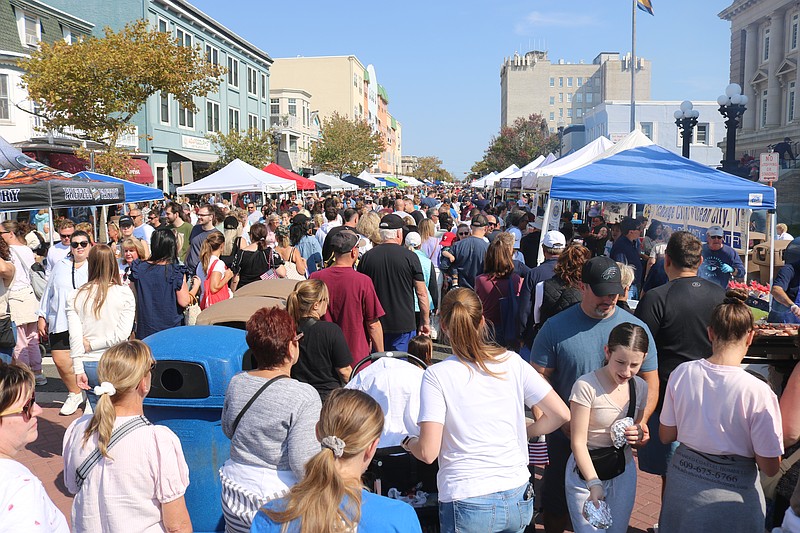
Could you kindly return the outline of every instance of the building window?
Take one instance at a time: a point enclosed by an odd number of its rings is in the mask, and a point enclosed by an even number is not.
[[[358,78],[357,74],[354,74],[354,79],[353,77],[354,82],[354,86],[357,87],[359,86],[358,82]]]
[[[176,28],[176,37],[179,45],[187,47],[192,47],[192,42],[193,38],[191,34],[180,28]]]
[[[261,130],[263,131],[267,131],[268,127],[267,120],[265,117],[262,117],[261,120]]]
[[[168,33],[169,31],[169,23],[166,19],[159,18],[158,21],[158,31],[162,33]]]
[[[564,95],[563,93],[559,93],[558,97],[558,101],[559,103],[563,103],[564,99]]]
[[[10,120],[9,101],[9,80],[7,74],[0,74],[0,120]]]
[[[248,114],[248,130],[257,130],[258,128],[259,118],[257,115],[253,114]]]
[[[567,87],[573,87],[573,79],[572,77],[568,77],[567,80]]]
[[[247,66],[247,90],[249,94],[256,96],[258,95],[258,74],[256,70],[249,66]]]
[[[178,108],[179,118],[179,126],[194,129],[194,113],[189,109],[180,104],[179,104]]]
[[[592,86],[592,82],[590,78],[586,77],[584,79],[584,83],[587,87],[591,87]]]
[[[219,66],[219,50],[216,48],[206,43],[205,48],[205,58],[207,62],[215,66]]]
[[[261,73],[261,98],[265,100],[267,99],[268,89],[267,76],[265,73]]]
[[[22,36],[24,45],[32,47],[38,47],[41,40],[41,26],[39,18],[37,16],[27,13],[22,13],[21,22],[18,18],[18,23],[21,23]]]
[[[559,108],[559,117],[562,118],[563,118],[564,114],[564,110],[563,108]]]
[[[567,103],[571,103],[572,101],[572,95],[571,93],[567,93]]]
[[[161,124],[165,124],[168,125],[170,122],[170,116],[169,95],[162,93],[159,96],[160,120]]]
[[[567,111],[567,116],[568,118],[572,118],[572,108],[568,108]]]
[[[796,13],[798,14],[794,14],[791,20],[791,24],[789,42],[789,50],[796,50],[798,47],[798,39],[800,31],[800,13]]]
[[[583,79],[582,77],[578,77],[576,78],[577,82],[577,87],[581,87],[583,84]]]
[[[554,96],[550,96],[549,99],[549,103],[551,106],[555,104],[555,98]]]
[[[761,104],[760,108],[761,114],[759,123],[761,128],[766,127],[767,119],[767,90],[763,90],[761,97]]]
[[[640,130],[648,139],[653,140],[653,123],[651,122],[643,122],[641,123],[640,124]]]
[[[549,85],[550,87],[554,87],[555,85],[555,79],[554,77],[550,77],[549,80]]]
[[[583,116],[583,109],[581,108],[577,108],[576,111],[576,116],[579,118]]]
[[[239,63],[238,59],[228,56],[228,69],[227,80],[229,85],[234,88],[239,88]]]
[[[288,114],[291,116],[297,116],[297,112],[296,99],[292,98],[288,98]]]
[[[71,44],[72,44],[72,37],[71,30],[67,26],[61,25],[62,35],[63,38],[66,43]]]
[[[220,107],[219,103],[207,100],[207,132],[220,132]]]
[[[786,124],[790,123],[795,117],[796,88],[796,82],[791,82],[788,84],[787,105],[787,113]]]
[[[295,154],[297,153],[297,137],[291,136],[289,138],[289,152]]]
[[[709,125],[706,123],[702,124],[698,124],[695,129],[694,140],[693,139],[694,144],[708,145],[708,131]]]
[[[586,103],[592,103],[593,97],[593,93],[586,93]]]
[[[575,98],[576,96],[576,102],[578,103],[582,103],[583,101],[583,94],[581,93],[576,93]]]
[[[279,115],[280,113],[279,99],[277,98],[271,98],[270,101],[270,114],[273,115]]]
[[[559,77],[559,87],[563,87],[564,85],[564,79],[563,77]]]
[[[769,57],[769,49],[770,39],[769,35],[770,31],[769,28],[765,28],[763,32],[763,37],[762,41],[763,45],[762,62],[768,61]]]
[[[234,108],[229,108],[228,110],[229,128],[229,132],[239,131],[239,121],[240,113],[238,109]]]

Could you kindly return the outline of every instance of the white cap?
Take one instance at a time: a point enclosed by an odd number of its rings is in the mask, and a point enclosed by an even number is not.
[[[560,231],[552,230],[545,233],[542,242],[542,247],[553,248],[564,248],[566,245],[566,238]]]
[[[415,232],[409,232],[406,236],[405,241],[405,245],[415,248],[419,247],[421,244],[421,237],[419,233]]]

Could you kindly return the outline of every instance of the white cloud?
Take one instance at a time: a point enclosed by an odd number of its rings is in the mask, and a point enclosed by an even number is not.
[[[518,34],[526,34],[535,29],[557,28],[570,28],[594,26],[598,24],[597,19],[589,15],[577,15],[573,13],[563,12],[552,12],[546,13],[535,11],[530,13],[515,25],[515,32]]]

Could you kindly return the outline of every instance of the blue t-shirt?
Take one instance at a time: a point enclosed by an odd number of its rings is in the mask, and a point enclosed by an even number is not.
[[[712,281],[718,284],[722,287],[726,289],[732,276],[739,278],[744,277],[744,266],[738,254],[734,249],[727,245],[718,250],[712,250],[704,243],[702,253],[703,261],[698,270],[698,275],[702,278]],[[731,274],[724,273],[721,269],[724,263],[734,268],[734,272]]]
[[[317,265],[322,263],[322,248],[318,240],[314,237],[307,235],[306,234],[298,243],[296,247],[300,254],[307,262],[307,272],[309,275],[317,270]]]
[[[603,347],[607,344],[611,330],[619,324],[628,322],[642,326],[647,331],[649,339],[648,352],[639,373],[657,370],[657,351],[651,334],[645,323],[625,310],[617,308],[611,316],[602,320],[594,319],[586,315],[580,305],[574,305],[547,320],[534,340],[531,354],[532,362],[542,367],[555,370],[549,379],[553,388],[567,404],[573,386],[578,378],[603,366],[605,360]]]
[[[617,262],[629,265],[634,268],[634,283],[637,287],[641,287],[642,279],[642,263],[639,252],[638,241],[632,241],[623,235],[616,240],[612,246],[610,253],[610,258]]]
[[[361,518],[358,524],[358,533],[421,533],[421,527],[415,511],[409,504],[362,490]],[[278,533],[282,531],[283,524],[273,522],[263,511],[259,511],[252,524],[251,533]],[[270,510],[284,510],[287,502],[286,497],[266,503],[264,507]],[[289,525],[286,533],[296,533],[300,531],[300,520],[294,520]]]
[[[484,260],[489,244],[482,238],[470,236],[454,243],[451,248],[451,252],[455,259],[452,263],[452,267],[456,269],[458,273],[460,286],[473,289],[475,284],[475,278],[479,275],[483,273]],[[440,259],[440,267],[446,270],[451,268],[451,263],[444,257]]]

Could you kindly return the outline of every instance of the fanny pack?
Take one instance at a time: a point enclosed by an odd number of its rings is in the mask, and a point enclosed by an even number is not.
[[[604,481],[612,479],[625,472],[627,444],[619,449],[613,446],[589,450],[589,454],[599,479]],[[634,417],[636,406],[636,395],[634,378],[629,379],[629,389],[630,393],[629,406],[626,416],[632,418]],[[581,479],[585,479],[578,468],[578,472]]]

